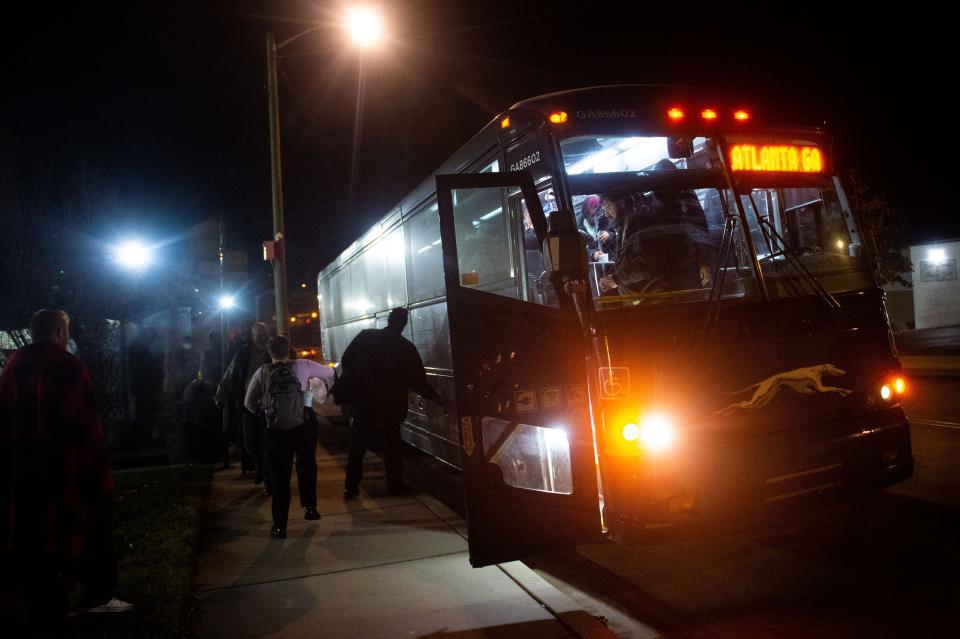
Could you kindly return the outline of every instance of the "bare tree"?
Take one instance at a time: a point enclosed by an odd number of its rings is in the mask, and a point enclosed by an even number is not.
[[[889,283],[897,283],[909,287],[911,283],[902,276],[912,271],[913,267],[906,250],[909,242],[906,230],[906,221],[900,210],[893,204],[885,193],[870,185],[867,180],[861,173],[854,169],[849,172],[847,183],[849,189],[848,195],[852,209],[857,213],[876,261],[878,284],[883,285]]]
[[[5,348],[19,348],[28,342],[27,325],[32,314],[38,309],[52,307],[63,308],[72,315],[72,334],[96,382],[98,401],[108,434],[119,431],[123,417],[124,393],[120,373],[120,326],[117,320],[123,297],[116,294],[115,283],[105,276],[102,252],[94,250],[100,224],[116,211],[116,200],[87,162],[81,159],[63,171],[38,152],[29,154],[11,145],[0,150],[0,256],[0,328],[8,338]],[[5,351],[0,349],[0,367],[5,363]]]

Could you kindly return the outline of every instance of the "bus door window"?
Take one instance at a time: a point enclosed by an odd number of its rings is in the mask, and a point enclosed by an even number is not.
[[[511,228],[510,215],[505,209],[504,194],[501,189],[458,189],[453,191],[453,212],[457,243],[461,285],[476,288],[510,297],[520,298],[520,293],[513,251],[514,234]]]

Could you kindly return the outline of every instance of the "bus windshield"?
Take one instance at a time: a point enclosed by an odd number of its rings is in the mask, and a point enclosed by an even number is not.
[[[709,137],[679,138],[614,135],[580,135],[560,141],[578,227],[586,246],[593,292],[600,308],[647,303],[685,302],[721,298],[748,298],[758,294],[754,257],[758,262],[770,298],[840,292],[868,287],[869,278],[851,245],[857,237],[852,216],[845,210],[834,179],[826,175],[793,176],[788,170],[824,166],[808,160],[810,146],[776,147],[782,154],[763,158],[777,173],[763,175],[762,185],[728,178],[719,154],[720,144]],[[736,182],[738,200],[730,186]]]

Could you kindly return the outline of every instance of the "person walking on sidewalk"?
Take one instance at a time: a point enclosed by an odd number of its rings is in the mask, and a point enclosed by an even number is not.
[[[272,538],[285,539],[289,510],[291,469],[295,454],[300,500],[307,520],[319,520],[320,515],[316,508],[317,467],[315,454],[318,434],[318,422],[312,407],[314,397],[308,380],[318,378],[324,383],[319,387],[324,394],[334,374],[330,368],[305,359],[290,359],[291,346],[287,336],[270,337],[267,347],[272,363],[260,367],[253,375],[247,388],[244,404],[246,409],[254,414],[262,413],[266,423],[266,446],[273,478],[272,512],[273,524],[270,534]]]
[[[237,417],[242,429],[243,451],[241,451],[241,467],[246,471],[251,464],[255,473],[254,484],[265,483],[265,493],[271,494],[271,478],[269,454],[265,451],[264,436],[264,428],[261,417],[246,410],[244,406],[246,390],[254,373],[263,365],[271,361],[266,347],[271,334],[268,326],[262,322],[256,322],[251,326],[249,340],[242,343],[233,355],[226,370],[219,381],[215,398],[216,405],[229,412],[232,430],[237,429]]]
[[[114,552],[111,510],[114,485],[90,376],[82,361],[66,350],[69,339],[69,316],[62,310],[46,309],[36,312],[29,323],[33,343],[16,350],[4,368],[0,380],[0,550],[24,601],[26,617],[50,629],[57,629],[66,618],[70,588],[80,582],[80,605],[88,612],[126,612],[134,607],[113,597],[117,584],[117,566]]]
[[[342,358],[342,377],[334,391],[337,403],[350,405],[353,410],[353,428],[344,488],[344,499],[352,499],[357,497],[363,470],[362,463],[371,435],[379,430],[383,438],[385,469],[389,490],[395,494],[404,492],[402,457],[401,425],[407,414],[407,392],[411,390],[444,406],[444,400],[427,381],[424,366],[416,347],[401,334],[408,322],[408,310],[396,307],[389,314],[387,327],[380,329],[367,329],[360,332],[348,346]]]

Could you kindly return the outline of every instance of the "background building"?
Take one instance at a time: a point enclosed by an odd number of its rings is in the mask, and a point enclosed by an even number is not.
[[[920,329],[960,325],[960,280],[958,280],[957,263],[960,252],[960,239],[910,246],[910,257],[914,267],[913,280],[913,297],[915,320],[915,328]]]

